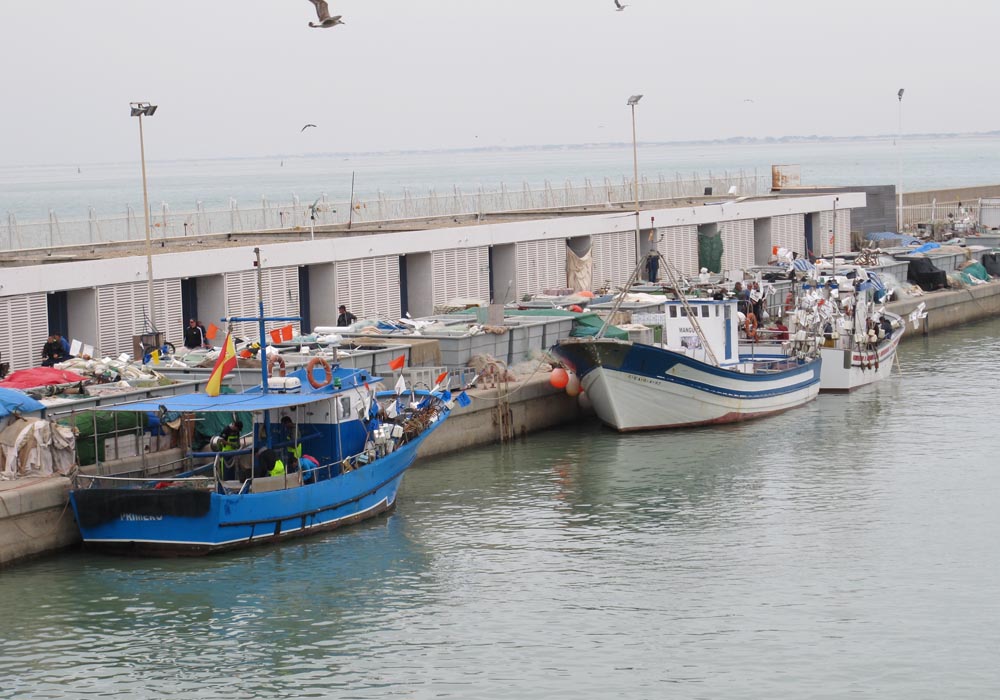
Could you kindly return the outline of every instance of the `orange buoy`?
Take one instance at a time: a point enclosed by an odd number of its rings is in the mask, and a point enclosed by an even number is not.
[[[575,304],[568,307],[568,310],[579,313],[583,311],[582,307],[578,305]]]
[[[559,389],[565,388],[569,380],[569,375],[566,370],[560,367],[558,367],[553,369],[550,375],[550,383],[554,388]]]

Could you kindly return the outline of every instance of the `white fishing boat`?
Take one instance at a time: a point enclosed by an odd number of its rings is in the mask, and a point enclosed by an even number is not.
[[[806,279],[797,292],[793,308],[785,312],[790,333],[802,326],[823,328],[823,340],[819,349],[823,360],[820,389],[825,392],[848,392],[888,377],[896,358],[896,350],[905,330],[905,322],[901,317],[886,310],[882,302],[885,290],[877,274],[857,265],[843,265],[825,272],[821,270]]]
[[[600,420],[619,431],[682,427],[737,422],[767,416],[801,406],[818,396],[822,360],[817,351],[817,338],[800,329],[798,340],[764,340],[755,332],[741,341],[737,299],[687,298],[682,295],[675,299],[667,299],[655,313],[634,314],[632,322],[661,329],[661,337],[657,343],[652,336],[653,332],[627,340],[605,338],[602,331],[592,338],[571,338],[560,341],[551,349],[578,377]]]

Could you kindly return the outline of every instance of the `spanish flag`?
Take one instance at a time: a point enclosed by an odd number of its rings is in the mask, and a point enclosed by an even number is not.
[[[206,394],[214,397],[220,394],[222,381],[226,374],[236,367],[237,361],[235,346],[230,333],[227,333],[222,349],[216,361],[205,390]]]

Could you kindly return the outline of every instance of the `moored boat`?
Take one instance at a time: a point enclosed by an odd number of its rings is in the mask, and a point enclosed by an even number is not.
[[[233,421],[205,450],[191,452],[174,465],[157,465],[139,459],[138,470],[110,475],[100,472],[78,475],[70,500],[85,546],[129,553],[160,555],[196,555],[282,540],[362,521],[392,509],[406,468],[412,465],[421,442],[449,416],[453,399],[448,391],[406,389],[401,377],[394,392],[375,391],[380,379],[362,370],[333,366],[318,356],[303,368],[271,378],[267,363],[262,368],[261,385],[237,394],[220,394],[221,376],[236,364],[236,353],[229,334],[205,392],[120,404],[104,408],[113,413],[155,414],[161,423],[191,424],[199,416],[222,414]],[[225,319],[258,322],[263,347],[265,321],[288,321],[292,318],[265,318],[261,301],[259,317]]]
[[[823,271],[810,270],[796,297],[794,308],[787,311],[789,330],[803,325],[823,329],[823,340],[820,346],[820,353],[823,359],[820,389],[824,392],[848,392],[888,377],[895,361],[897,348],[905,330],[905,323],[901,317],[886,310],[883,305],[885,289],[877,274],[858,265],[842,265],[837,268]]]
[[[600,420],[620,431],[684,427],[749,420],[795,408],[815,398],[819,390],[821,363],[813,337],[797,341],[740,343],[737,300],[691,299],[681,298],[664,301],[661,313],[635,315],[633,322],[661,328],[661,342],[607,339],[602,337],[565,339],[550,350],[576,373]]]

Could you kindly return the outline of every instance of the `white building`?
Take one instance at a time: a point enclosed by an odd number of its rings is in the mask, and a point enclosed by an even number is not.
[[[799,196],[770,196],[709,203],[699,198],[641,210],[637,237],[635,213],[626,210],[552,211],[494,217],[496,221],[434,223],[400,221],[359,231],[337,226],[317,234],[317,240],[288,240],[288,233],[233,234],[169,240],[153,249],[154,320],[170,342],[180,346],[186,316],[218,324],[224,316],[256,316],[257,302],[253,247],[262,248],[265,311],[270,316],[302,316],[305,328],[335,324],[339,303],[359,316],[430,315],[435,306],[456,298],[490,299],[502,304],[545,289],[567,287],[567,251],[590,254],[592,288],[626,282],[640,256],[655,245],[684,275],[698,273],[698,234],[723,237],[723,271],[737,271],[767,262],[775,245],[805,254],[807,245],[816,256],[850,249],[850,209],[866,206],[863,192]],[[0,272],[0,352],[12,370],[39,365],[41,349],[51,329],[95,347],[101,356],[133,351],[133,337],[146,330],[148,289],[146,247],[134,242],[129,248],[90,246],[16,253]],[[235,332],[253,336],[256,330],[244,326]]]

